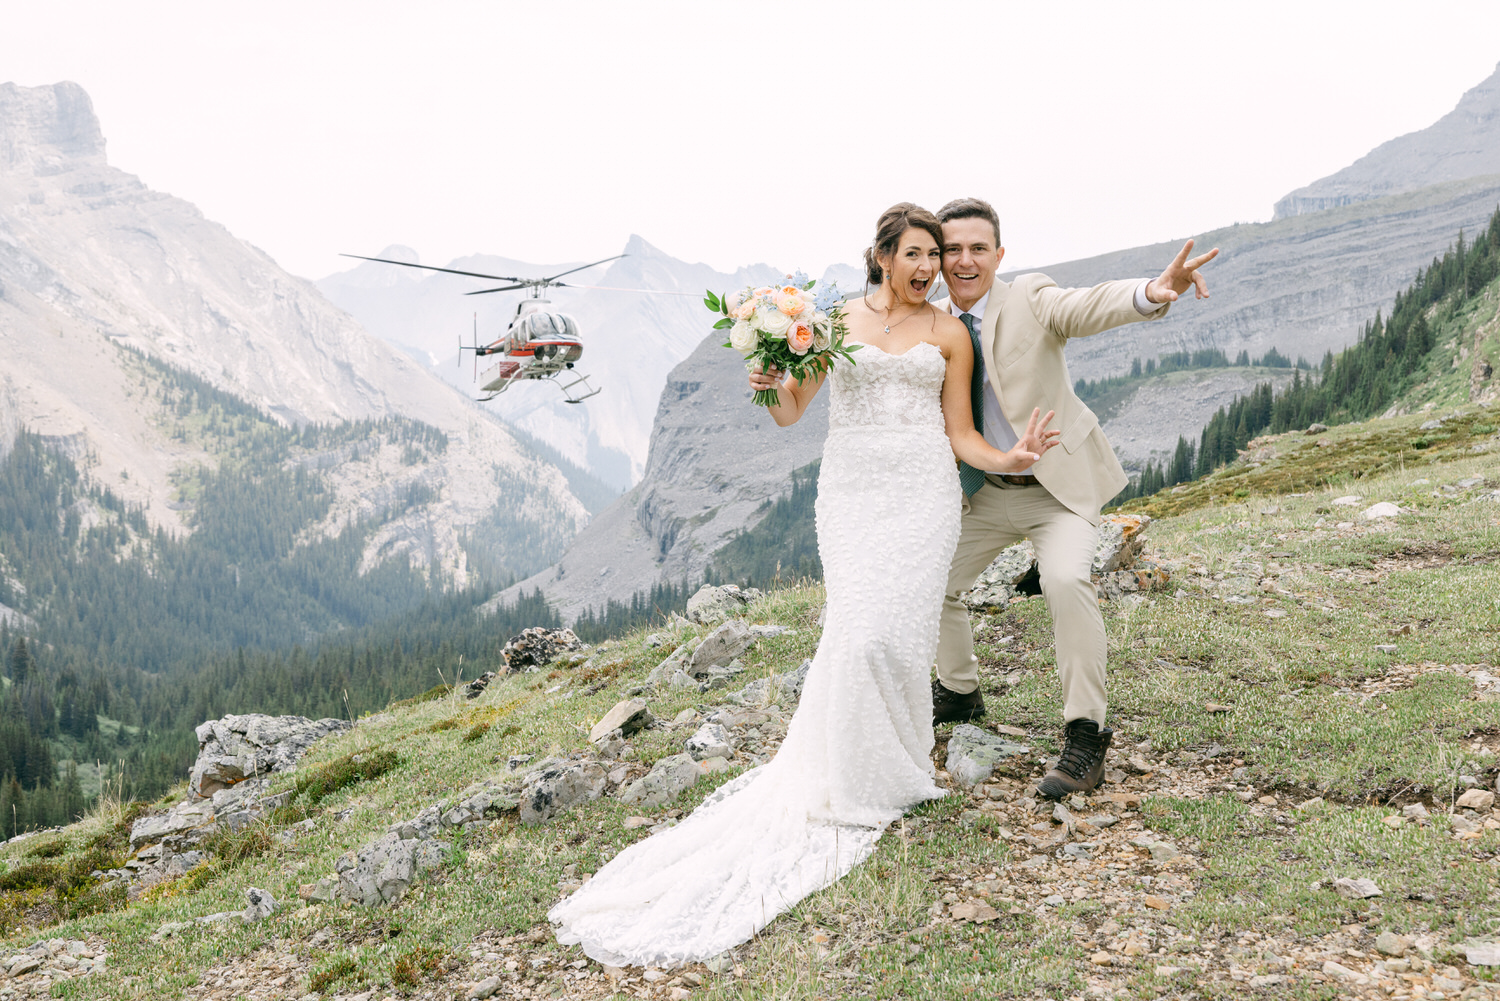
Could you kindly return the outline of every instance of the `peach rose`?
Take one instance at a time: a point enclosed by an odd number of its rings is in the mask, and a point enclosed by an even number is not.
[[[786,315],[794,318],[802,314],[807,308],[807,304],[798,290],[788,286],[777,293],[775,300],[776,308]]]
[[[789,347],[795,355],[805,355],[813,345],[815,335],[812,326],[804,322],[797,321],[793,323],[787,332],[786,338]]]

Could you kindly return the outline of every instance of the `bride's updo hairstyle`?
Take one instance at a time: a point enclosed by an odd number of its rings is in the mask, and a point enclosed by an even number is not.
[[[909,229],[916,228],[924,230],[931,235],[939,248],[943,246],[942,225],[932,213],[910,202],[903,202],[892,206],[881,215],[877,223],[877,231],[871,246],[866,249],[864,257],[867,270],[867,279],[870,284],[877,285],[883,281],[883,270],[878,262],[879,257],[894,254],[901,236]]]

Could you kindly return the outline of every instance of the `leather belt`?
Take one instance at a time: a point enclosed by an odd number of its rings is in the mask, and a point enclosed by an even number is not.
[[[991,473],[987,476],[1009,485],[1018,486],[1026,486],[1039,485],[1041,481],[1033,474],[1013,474]]]

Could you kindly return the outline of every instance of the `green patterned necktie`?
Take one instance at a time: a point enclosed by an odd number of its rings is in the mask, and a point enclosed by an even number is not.
[[[983,397],[984,369],[983,356],[978,331],[978,319],[970,312],[964,312],[958,317],[963,321],[969,332],[974,353],[974,363],[971,384],[971,403],[975,429],[983,434]],[[960,461],[959,468],[960,483],[965,496],[973,496],[985,483],[985,472]]]

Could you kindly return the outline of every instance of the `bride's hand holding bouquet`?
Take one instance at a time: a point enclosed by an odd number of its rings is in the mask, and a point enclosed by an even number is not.
[[[712,311],[722,315],[713,328],[729,330],[726,346],[741,352],[751,373],[758,370],[774,380],[787,372],[799,381],[827,373],[837,357],[855,363],[851,355],[860,345],[845,345],[846,326],[843,317],[844,297],[835,284],[815,282],[799,271],[776,286],[748,287],[722,296],[707,291],[704,303]],[[755,391],[754,404],[773,408],[781,403],[775,385]]]

